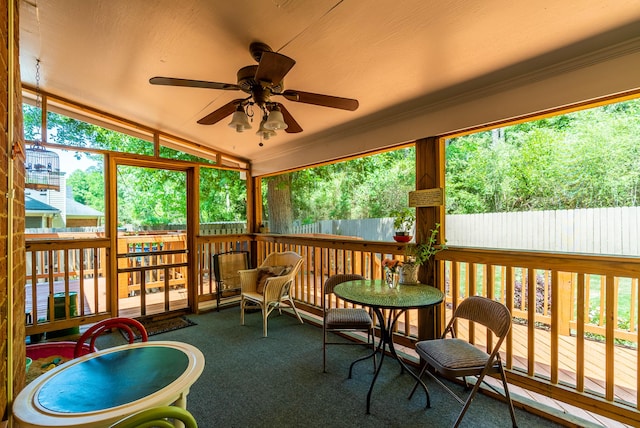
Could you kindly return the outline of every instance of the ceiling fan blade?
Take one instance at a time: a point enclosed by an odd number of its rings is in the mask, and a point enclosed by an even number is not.
[[[356,99],[352,99],[332,96],[299,91],[295,90],[286,90],[280,94],[274,94],[277,95],[282,95],[287,99],[291,101],[328,107],[347,110],[354,111],[359,107],[359,103]]]
[[[207,125],[211,125],[216,123],[235,112],[237,105],[243,102],[243,99],[235,99],[197,121],[198,124]]]
[[[279,107],[284,119],[285,123],[287,124],[287,128],[285,130],[286,133],[298,133],[304,131],[301,127],[295,120],[288,110],[287,110],[283,104],[277,103],[278,107]]]
[[[150,84],[159,85],[175,86],[188,87],[201,88],[225,90],[238,90],[242,89],[237,85],[233,84],[205,81],[176,78],[164,77],[154,77],[149,80]]]
[[[286,75],[296,63],[294,60],[286,56],[275,52],[266,51],[262,52],[257,71],[256,70],[255,80],[259,82],[267,82],[274,85],[280,83]]]

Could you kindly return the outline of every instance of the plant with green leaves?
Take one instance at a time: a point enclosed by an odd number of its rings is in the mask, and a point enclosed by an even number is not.
[[[430,230],[430,235],[428,239],[425,243],[406,245],[405,255],[407,260],[405,263],[412,263],[419,266],[427,262],[431,263],[433,256],[439,252],[447,249],[446,242],[440,245],[437,245],[437,236],[439,232],[440,224],[436,222],[435,228]]]
[[[409,233],[413,227],[416,219],[414,210],[407,208],[403,208],[403,209],[391,211],[391,215],[394,219],[394,227],[396,231],[402,232]]]

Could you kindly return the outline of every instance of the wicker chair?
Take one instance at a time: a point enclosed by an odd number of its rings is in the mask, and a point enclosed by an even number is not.
[[[116,317],[103,320],[95,324],[85,331],[77,341],[74,351],[74,358],[96,351],[95,344],[96,339],[101,335],[107,333],[116,328],[122,330],[127,334],[128,342],[133,343],[136,337],[134,329],[138,330],[142,342],[148,341],[148,335],[146,330],[142,324],[135,319],[122,317]],[[85,343],[88,339],[90,341],[88,348],[92,351],[87,351]]]
[[[473,296],[464,300],[456,309],[453,317],[447,326],[441,339],[421,341],[416,344],[416,351],[425,363],[420,373],[420,378],[425,372],[430,376],[458,401],[464,405],[453,426],[458,427],[484,379],[486,374],[499,374],[503,385],[505,397],[509,406],[513,427],[517,427],[513,404],[510,396],[505,372],[501,360],[499,350],[512,325],[512,317],[507,307],[501,303],[481,296]],[[483,326],[492,331],[496,338],[493,348],[489,354],[470,343],[455,337],[455,326],[457,321],[464,319]],[[465,402],[426,368],[430,366],[447,379],[463,378],[467,391],[469,387],[466,380],[466,376],[477,376],[477,379]],[[409,397],[410,399],[417,387],[417,382]],[[487,385],[499,393],[492,385]],[[449,332],[451,338],[446,337]]]
[[[324,297],[322,302],[323,316],[323,372],[326,372],[326,351],[327,345],[362,345],[362,342],[348,341],[337,342],[328,340],[328,333],[336,333],[348,331],[367,331],[367,340],[366,345],[371,346],[375,353],[375,344],[372,318],[369,312],[362,308],[329,308],[327,300],[333,293],[335,286],[341,283],[349,281],[366,279],[363,276],[355,274],[337,274],[330,277],[325,281],[324,288]],[[375,368],[375,354],[373,360]]]
[[[289,305],[300,322],[304,323],[295,306],[290,294],[290,289],[303,262],[303,258],[295,252],[290,252],[273,253],[269,254],[261,265],[257,269],[239,270],[241,286],[241,325],[245,325],[245,309],[253,307],[259,307],[262,313],[263,321],[263,336],[267,337],[268,316],[276,307],[281,314],[283,304]]]
[[[175,406],[161,406],[144,410],[129,416],[110,426],[110,428],[147,428],[151,427],[166,428],[175,428],[174,421],[181,421],[185,428],[198,428],[197,422],[191,413],[185,409]]]

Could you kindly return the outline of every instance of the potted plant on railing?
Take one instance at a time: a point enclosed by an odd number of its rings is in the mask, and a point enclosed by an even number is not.
[[[440,224],[436,222],[435,228],[430,230],[431,233],[428,240],[424,243],[407,245],[405,252],[405,260],[400,270],[399,284],[413,284],[418,283],[418,270],[421,265],[427,263],[427,270],[429,278],[433,270],[434,255],[447,248],[445,243],[437,246],[437,236],[439,232]]]
[[[416,220],[415,213],[412,209],[408,208],[403,208],[405,209],[393,211],[391,214],[394,220],[394,227],[395,231],[394,240],[397,242],[408,242],[413,238],[410,234]]]

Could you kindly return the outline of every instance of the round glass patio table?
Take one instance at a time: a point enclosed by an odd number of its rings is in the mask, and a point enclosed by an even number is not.
[[[103,427],[108,426],[133,413],[157,406],[172,405],[186,408],[186,399],[190,387],[201,375],[205,362],[202,352],[193,346],[182,342],[164,341],[156,341],[130,344],[98,351],[67,362],[37,378],[18,394],[14,402],[13,413],[21,427]]]
[[[427,388],[423,381],[411,370],[397,354],[393,342],[393,332],[398,319],[408,309],[430,308],[441,303],[444,299],[444,294],[439,290],[431,286],[419,284],[412,285],[400,284],[395,287],[389,287],[384,280],[356,280],[338,284],[334,289],[335,295],[348,302],[372,308],[377,317],[380,329],[380,340],[377,347],[371,355],[358,359],[351,364],[348,377],[351,378],[353,365],[358,362],[372,357],[381,351],[381,357],[374,374],[367,396],[366,414],[370,414],[370,405],[371,395],[385,356],[385,350],[388,346],[390,355],[398,361],[403,371],[405,370],[418,381],[425,391],[427,402],[426,407],[431,406]],[[391,310],[389,316],[385,317],[384,310]]]

